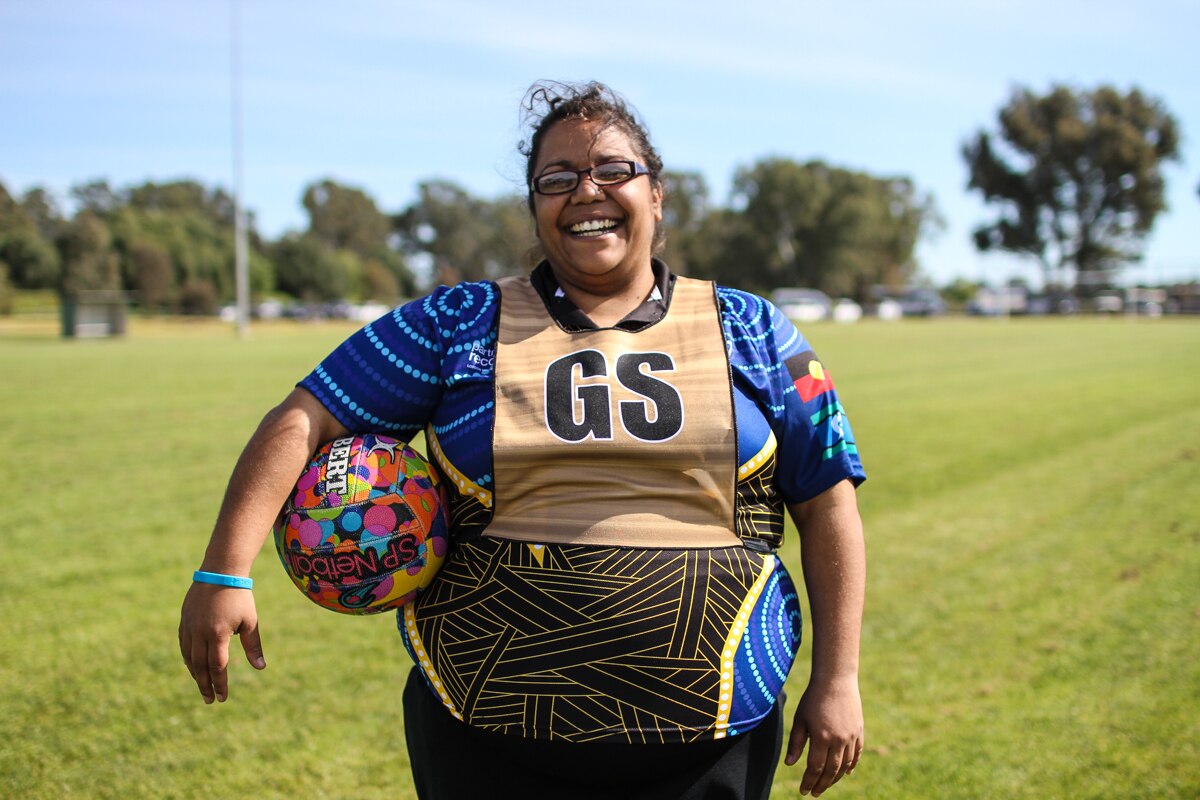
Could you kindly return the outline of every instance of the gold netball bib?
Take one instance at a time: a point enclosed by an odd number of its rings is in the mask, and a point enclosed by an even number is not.
[[[677,277],[668,314],[660,321],[635,332],[613,329],[566,332],[555,323],[527,277],[501,279],[501,308],[497,354],[494,447],[495,509],[484,535],[530,542],[654,548],[726,547],[741,544],[734,531],[734,502],[737,459],[730,372],[713,284]]]

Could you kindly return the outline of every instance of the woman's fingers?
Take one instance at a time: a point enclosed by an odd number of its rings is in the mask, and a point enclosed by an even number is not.
[[[801,794],[806,795],[811,791],[814,797],[818,797],[841,777],[844,749],[836,747],[819,746],[811,743],[807,768],[801,783]]]
[[[257,621],[251,623],[244,623],[238,632],[240,636],[241,643],[248,660],[253,667],[260,670],[266,668],[265,656],[262,647]]]
[[[265,668],[252,594],[245,590],[194,584],[183,603],[179,634],[180,650],[186,665],[206,703],[223,702],[228,698],[228,672],[230,639],[240,631],[243,633],[243,647],[251,664],[258,669]]]

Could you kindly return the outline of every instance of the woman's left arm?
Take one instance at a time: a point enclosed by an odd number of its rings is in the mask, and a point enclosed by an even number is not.
[[[813,648],[811,678],[795,713],[785,761],[789,767],[798,761],[806,744],[809,749],[806,769],[801,784],[801,794],[818,796],[857,766],[864,744],[864,720],[858,684],[859,647],[866,578],[865,542],[853,484],[845,479],[823,493],[803,503],[788,506],[801,537],[802,565],[812,616]]]

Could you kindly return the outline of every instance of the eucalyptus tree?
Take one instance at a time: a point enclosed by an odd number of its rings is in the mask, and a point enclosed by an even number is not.
[[[871,288],[880,284],[900,288],[916,273],[915,246],[921,237],[935,230],[941,223],[932,195],[920,191],[909,177],[881,176],[832,166],[820,161],[801,163],[785,158],[768,158],[736,171],[730,208],[709,214],[697,236],[705,243],[692,251],[701,255],[700,272],[744,289],[766,292],[781,286],[800,286],[819,289],[831,295],[868,300]]]
[[[1160,101],[1135,88],[1123,93],[1109,85],[1086,91],[1056,84],[1045,94],[1018,87],[998,113],[996,131],[978,130],[961,149],[969,171],[969,188],[980,192],[987,203],[997,208],[998,217],[974,230],[974,240],[979,251],[1006,250],[1038,260],[1048,284],[1069,285],[1071,277],[1085,291],[1111,282],[1122,267],[1140,259],[1157,215],[1165,209],[1165,182],[1161,168],[1164,161],[1177,159],[1180,134],[1178,123]]]

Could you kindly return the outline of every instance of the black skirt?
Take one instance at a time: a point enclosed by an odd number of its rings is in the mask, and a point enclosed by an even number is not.
[[[783,744],[782,694],[768,716],[751,731],[723,739],[683,744],[574,743],[533,740],[476,729],[453,717],[430,691],[417,669],[411,670],[404,692],[404,717],[407,746],[418,797],[422,800],[603,800],[767,800]]]

